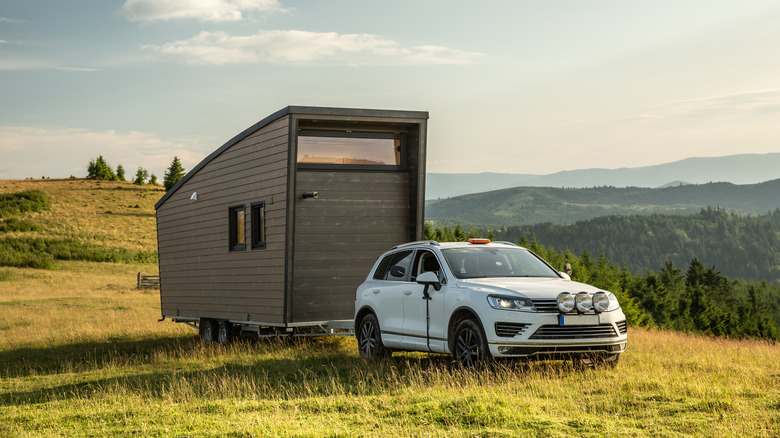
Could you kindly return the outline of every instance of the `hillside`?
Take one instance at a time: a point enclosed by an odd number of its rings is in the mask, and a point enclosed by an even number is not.
[[[126,182],[112,182],[70,179],[62,180],[4,180],[0,181],[0,193],[12,198],[22,192],[39,193],[48,199],[46,208],[24,213],[8,209],[0,213],[0,266],[36,267],[55,268],[58,262],[66,260],[101,261],[150,264],[156,264],[156,225],[153,206],[164,192],[160,186],[139,186]],[[14,204],[13,199],[9,199],[9,204]]]
[[[757,184],[736,185],[729,183],[712,183],[697,185],[686,185],[654,189],[631,187],[627,188],[601,187],[585,189],[570,189],[543,187],[521,187],[460,196],[426,203],[426,219],[436,224],[446,225],[481,226],[494,227],[543,223],[568,224],[605,215],[662,214],[693,214],[707,207],[717,207],[736,213],[754,215],[765,214],[780,207],[780,179]]]
[[[773,436],[778,429],[780,346],[768,341],[727,339],[634,327],[629,328],[629,347],[616,369],[582,369],[562,361],[532,362],[503,362],[481,371],[465,371],[451,366],[449,356],[404,353],[375,364],[360,359],[354,338],[265,339],[235,343],[227,347],[200,344],[195,329],[159,319],[159,292],[135,289],[135,272],[156,273],[156,262],[57,260],[53,270],[0,266],[0,436],[56,437],[118,436],[434,436]],[[119,183],[48,181],[0,181],[0,194],[39,190],[49,198],[48,208],[17,214],[2,211],[4,224],[8,215],[39,227],[36,231],[6,231],[5,238],[73,239],[83,246],[144,253],[154,250],[154,202],[163,194],[159,189]]]
[[[673,262],[675,266],[684,267],[694,258],[699,258],[706,266],[714,266],[728,278],[740,278],[750,281],[767,281],[780,285],[780,211],[755,217],[741,216],[714,209],[706,209],[692,215],[605,216],[568,225],[558,225],[549,223],[508,227],[492,231],[498,240],[531,242],[534,238],[545,245],[579,254],[586,250],[595,255],[603,253],[606,257],[636,273],[661,269],[667,261]]]
[[[729,182],[735,184],[753,184],[780,178],[780,153],[768,154],[744,154],[721,157],[696,157],[658,165],[635,168],[605,169],[584,169],[559,172],[547,175],[484,173],[476,174],[454,173],[428,173],[427,178],[426,199],[431,200],[522,186],[545,187],[560,187],[581,188],[602,186],[655,188],[664,186],[676,181],[697,184],[704,184],[710,182]]]

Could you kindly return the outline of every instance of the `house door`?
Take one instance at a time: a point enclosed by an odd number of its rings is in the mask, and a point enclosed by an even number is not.
[[[411,222],[409,173],[404,169],[402,142],[397,135],[372,134],[372,136],[353,148],[362,149],[355,152],[339,145],[343,138],[299,136],[294,229],[293,283],[291,300],[292,322],[321,321],[353,318],[356,287],[364,281],[377,258],[391,247],[415,239]],[[350,155],[339,158],[334,155]]]

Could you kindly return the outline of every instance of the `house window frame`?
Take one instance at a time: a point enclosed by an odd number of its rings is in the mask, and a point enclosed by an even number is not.
[[[229,252],[244,251],[246,248],[246,209],[245,205],[236,205],[234,206],[230,206],[228,210],[229,238]],[[239,229],[237,213],[241,211],[242,217],[243,232],[242,233],[243,239],[242,243],[238,241],[237,232]]]
[[[360,132],[329,130],[302,129],[297,132],[297,142],[303,137],[354,138],[379,139],[386,139],[399,140],[400,156],[400,161],[398,165],[377,165],[353,164],[301,163],[297,161],[297,150],[296,153],[296,164],[298,169],[311,170],[338,170],[353,171],[357,170],[374,171],[403,171],[407,170],[408,151],[407,142],[407,137],[406,133],[359,131]]]
[[[250,210],[251,234],[251,250],[266,249],[265,213],[265,201],[260,201],[250,204]]]

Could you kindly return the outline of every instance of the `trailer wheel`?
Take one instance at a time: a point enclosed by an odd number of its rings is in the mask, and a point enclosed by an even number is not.
[[[233,325],[226,321],[220,321],[218,327],[217,336],[217,340],[221,345],[225,345],[231,342],[233,338]]]
[[[208,344],[216,340],[217,334],[217,325],[216,321],[209,319],[205,319],[201,318],[199,324],[199,334],[202,341],[206,344]]]
[[[389,356],[390,352],[382,343],[380,329],[378,322],[374,314],[370,313],[363,317],[361,321],[356,335],[358,342],[359,353],[364,358],[368,360],[377,360]]]
[[[479,323],[472,319],[466,319],[459,323],[454,333],[453,357],[458,364],[465,368],[473,368],[487,363],[492,357],[488,349],[488,345],[483,331]]]

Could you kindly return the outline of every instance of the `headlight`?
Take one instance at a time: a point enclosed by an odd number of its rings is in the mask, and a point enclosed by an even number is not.
[[[578,311],[582,313],[588,312],[592,309],[593,305],[593,300],[590,295],[586,292],[579,292],[575,297],[575,305]]]
[[[611,311],[620,308],[619,302],[614,294],[610,292],[607,292],[606,295],[608,296],[609,302],[610,303],[608,308],[607,311]]]
[[[572,311],[575,307],[575,303],[574,296],[567,292],[563,292],[558,295],[557,300],[557,306],[560,312],[564,313],[568,313]]]
[[[609,308],[611,303],[609,297],[606,292],[601,291],[594,294],[593,297],[593,306],[597,312],[606,312]]]
[[[520,297],[491,295],[487,297],[490,306],[496,309],[503,310],[530,311],[536,311],[530,299],[522,297]]]

